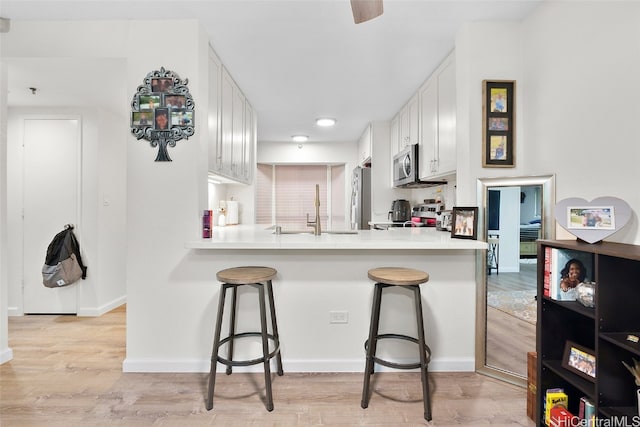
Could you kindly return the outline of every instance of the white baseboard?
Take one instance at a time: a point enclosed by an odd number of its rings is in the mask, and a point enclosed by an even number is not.
[[[5,350],[1,352],[0,353],[0,364],[2,364],[9,361],[13,359],[13,352],[11,348],[9,348]]]
[[[83,307],[79,308],[76,315],[79,317],[98,317],[126,303],[126,296],[121,296],[99,307]],[[18,307],[8,307],[7,312],[8,316],[22,316],[24,315],[23,311],[18,309]]]
[[[77,314],[78,317],[98,317],[126,303],[126,296],[121,296],[99,307],[87,307],[79,308]]]
[[[123,363],[123,372],[149,373],[153,372],[172,373],[198,373],[209,372],[210,366],[210,360],[176,360],[138,359],[126,358]],[[283,369],[287,372],[297,372],[301,373],[314,372],[363,372],[365,364],[364,357],[360,359],[340,360],[335,359],[317,360],[283,360]],[[429,365],[429,372],[475,372],[475,358],[459,358],[457,359],[432,359]],[[233,368],[238,372],[262,372],[262,366],[258,364],[250,366]],[[383,372],[397,372],[398,370],[376,365],[376,371]],[[217,369],[220,373],[225,369],[224,365],[219,364]],[[272,370],[275,366],[272,359]],[[408,361],[397,361],[402,364]]]

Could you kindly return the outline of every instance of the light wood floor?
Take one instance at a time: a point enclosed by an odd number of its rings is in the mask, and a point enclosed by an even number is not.
[[[361,409],[362,373],[313,374],[287,373],[282,377],[273,376],[274,412],[267,412],[262,402],[264,390],[262,374],[218,374],[213,411],[205,410],[207,374],[170,374],[122,373],[121,368],[125,353],[125,306],[97,318],[79,318],[75,316],[37,315],[9,318],[9,343],[14,352],[14,359],[0,366],[0,426],[5,427],[24,426],[35,427],[123,425],[128,426],[348,426],[356,425],[387,426],[511,425],[534,426],[526,416],[526,390],[474,373],[432,373],[431,378],[433,401],[433,422],[424,421],[419,374],[408,372],[374,374],[373,391],[368,410]]]
[[[536,345],[536,326],[491,307],[487,307],[487,340],[486,344],[487,364],[519,375],[526,378],[527,374],[527,361],[526,354],[530,351],[535,351]],[[537,272],[535,264],[521,264],[521,271],[517,273],[504,273],[487,275],[487,290],[492,291],[527,290],[536,288]]]

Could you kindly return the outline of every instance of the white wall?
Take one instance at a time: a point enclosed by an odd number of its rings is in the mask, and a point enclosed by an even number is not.
[[[8,344],[8,319],[7,315],[8,307],[8,270],[9,266],[7,233],[8,229],[7,210],[7,130],[6,122],[7,112],[7,67],[5,62],[0,57],[0,364],[12,359],[13,353]],[[0,34],[0,38],[4,36],[4,34]]]
[[[200,237],[201,213],[207,206],[207,153],[208,129],[197,125],[206,123],[208,107],[208,41],[198,23],[187,21],[171,21],[171,27],[180,38],[167,38],[164,45],[156,44],[158,22],[133,22],[127,32],[129,46],[145,45],[149,48],[128,57],[127,76],[128,93],[133,93],[147,73],[162,66],[179,73],[181,77],[189,79],[189,89],[194,99],[196,132],[187,142],[179,142],[171,151],[172,162],[154,162],[155,152],[146,144],[134,143],[130,138],[127,145],[127,215],[128,237],[127,257],[131,261],[127,265],[127,359],[141,360],[150,359],[174,360],[192,356],[192,348],[208,335],[195,336],[201,330],[204,319],[209,319],[209,307],[217,290],[214,270],[204,282],[194,278],[192,263],[187,259],[189,251],[184,247],[184,242]]]
[[[640,4],[633,2],[544,2],[522,23],[501,23],[491,22],[467,24],[459,33],[456,42],[458,117],[457,121],[458,159],[458,204],[475,204],[476,178],[556,174],[556,200],[579,196],[589,200],[599,196],[614,196],[626,200],[636,213],[640,208],[640,196],[632,184],[639,180],[637,162],[640,152],[638,121],[640,106],[636,101],[640,96],[640,47],[637,42],[640,37]],[[481,83],[483,79],[516,80],[516,167],[511,169],[489,169],[481,167],[482,115]],[[636,214],[627,226],[607,240],[639,244],[640,238]],[[488,49],[498,41],[501,49]]]
[[[507,176],[521,176],[525,174],[527,160],[522,148],[526,143],[522,132],[525,127],[523,103],[526,87],[522,81],[522,46],[520,32],[521,25],[517,23],[485,22],[466,24],[457,35],[455,53],[456,57],[457,113],[456,123],[457,153],[458,157],[457,168],[457,181],[456,204],[460,206],[477,206],[476,193],[477,179]],[[516,168],[482,168],[482,80],[516,80],[516,149],[515,154]],[[541,175],[554,172],[546,169],[544,162],[536,172]],[[487,48],[498,43],[500,48]]]
[[[633,2],[544,2],[525,23],[522,28],[524,56],[523,68],[525,85],[526,141],[523,152],[527,159],[526,173],[548,170],[556,173],[557,200],[572,197],[581,197],[588,200],[601,196],[613,196],[626,200],[636,213],[627,226],[607,240],[640,244],[637,212],[640,212],[640,195],[635,184],[640,181],[638,162],[640,155],[640,102],[640,43],[640,3]]]

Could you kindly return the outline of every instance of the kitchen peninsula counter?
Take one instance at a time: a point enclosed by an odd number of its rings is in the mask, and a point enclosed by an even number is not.
[[[466,239],[456,239],[450,237],[450,232],[439,231],[431,227],[392,228],[388,230],[360,230],[355,234],[331,234],[325,231],[319,236],[308,233],[292,234],[274,234],[274,228],[263,225],[234,225],[223,227],[213,227],[213,238],[187,242],[186,247],[192,249],[303,249],[330,250],[390,250],[403,249],[458,250],[468,250],[487,249],[487,244],[481,241]]]
[[[432,371],[475,371],[475,332],[476,276],[479,271],[477,260],[488,248],[485,242],[467,239],[451,239],[450,233],[426,227],[401,228],[386,230],[361,230],[354,234],[275,234],[274,229],[265,225],[234,225],[213,228],[213,238],[186,241],[183,260],[172,268],[169,288],[157,291],[158,317],[153,317],[153,323],[170,316],[163,330],[171,337],[171,350],[159,355],[151,351],[141,357],[127,357],[123,365],[125,372],[208,372],[220,285],[216,278],[216,271],[237,266],[270,266],[278,271],[273,283],[285,376],[289,372],[362,372],[364,368],[364,344],[368,333],[374,284],[367,276],[368,269],[394,266],[420,269],[430,275],[429,281],[421,286],[426,337],[433,354],[428,368]],[[411,293],[395,288],[389,288],[382,307],[381,330],[412,335],[416,333],[414,305]],[[239,292],[237,330],[256,330],[258,307],[254,289],[248,287]],[[390,354],[389,360],[414,361],[416,348],[409,344],[397,346],[390,342],[380,349]],[[237,347],[237,359],[256,357],[250,350]],[[261,366],[242,368],[259,371]]]

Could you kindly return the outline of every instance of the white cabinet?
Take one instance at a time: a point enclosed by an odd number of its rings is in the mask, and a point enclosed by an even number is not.
[[[456,95],[455,64],[452,57],[444,63],[438,76],[438,142],[437,173],[442,175],[455,172],[457,166],[456,137]]]
[[[358,161],[359,165],[363,166],[368,163],[371,163],[372,158],[371,154],[372,140],[372,135],[371,124],[368,124],[360,137],[358,141]]]
[[[220,138],[220,107],[221,87],[222,65],[219,59],[216,55],[214,51],[210,48],[209,53],[209,94],[208,99],[209,103],[207,119],[208,133],[209,142],[208,159],[209,170],[214,171],[221,169],[222,157],[221,145],[219,144]]]
[[[389,145],[392,150],[392,155],[396,154],[401,149],[400,142],[400,122],[399,124],[400,119],[398,114],[391,120],[390,125],[390,134]]]
[[[238,86],[213,52],[211,52],[209,62],[209,112],[208,116],[209,126],[209,172],[242,183],[250,183],[252,179],[253,164],[253,154],[256,138],[256,116],[251,106]]]
[[[419,166],[419,170],[420,178],[433,175],[436,170],[436,158],[438,138],[438,96],[437,83],[429,79],[419,90],[421,117],[421,140],[418,148]]]
[[[234,86],[236,85],[223,67],[221,88],[220,111],[220,138],[219,145],[221,153],[221,165],[217,172],[225,176],[229,177],[233,176],[232,170],[233,136],[233,108]]]
[[[252,106],[249,102],[245,100],[244,128],[244,154],[242,163],[243,165],[243,181],[247,183],[251,182],[253,178],[254,160],[254,148],[256,144],[256,116]]]
[[[456,169],[456,114],[455,65],[452,54],[443,62],[429,79],[419,88],[420,120],[419,173],[421,179],[425,180],[448,175],[455,173]]]
[[[399,131],[397,150],[398,152],[410,145],[418,143],[419,131],[419,105],[418,94],[415,94],[400,111],[397,115]]]
[[[231,142],[231,175],[235,178],[239,178],[241,181],[244,174],[244,144],[245,140],[244,136],[245,130],[244,122],[245,104],[245,97],[234,83],[232,102],[232,114],[231,121],[232,125]]]

